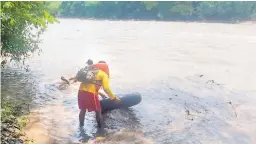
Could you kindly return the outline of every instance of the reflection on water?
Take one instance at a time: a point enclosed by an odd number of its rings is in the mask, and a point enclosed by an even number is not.
[[[36,57],[28,62],[34,72],[20,72],[4,70],[2,74],[2,96],[11,96],[15,99],[25,98],[29,102],[33,101],[34,108],[31,116],[33,123],[26,130],[30,137],[35,138],[38,143],[82,143],[102,135],[106,137],[107,144],[122,138],[124,143],[129,143],[130,138],[139,139],[145,138],[150,139],[155,143],[172,143],[176,144],[185,143],[214,143],[251,144],[255,143],[256,128],[256,116],[254,112],[256,108],[255,70],[256,59],[254,59],[256,39],[254,31],[255,25],[236,24],[238,25],[220,24],[153,22],[96,21],[74,20],[61,20],[60,24],[51,25],[43,36],[44,40],[41,46],[44,50],[40,57]],[[129,93],[135,91],[141,93],[143,101],[139,104],[129,109],[115,110],[105,115],[106,130],[102,131],[97,130],[94,113],[86,113],[85,126],[80,128],[78,122],[77,90],[80,84],[74,84],[64,90],[58,90],[56,86],[60,80],[60,76],[69,77],[75,74],[78,69],[83,66],[88,58],[95,60],[106,60],[111,70],[111,87],[115,93]],[[139,136],[134,132],[138,137],[132,136],[128,138],[131,133],[119,131],[124,128],[133,131],[142,131],[143,136]]]

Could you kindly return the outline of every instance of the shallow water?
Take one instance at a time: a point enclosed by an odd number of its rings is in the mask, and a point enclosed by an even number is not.
[[[133,131],[142,131],[145,137],[155,143],[191,144],[196,143],[251,144],[256,143],[256,111],[256,88],[256,68],[255,47],[256,43],[255,24],[219,24],[164,22],[112,21],[93,21],[74,19],[62,19],[59,24],[50,25],[43,37],[43,42],[40,46],[43,50],[42,54],[28,61],[32,69],[28,72],[22,72],[12,69],[4,69],[2,75],[2,96],[9,96],[17,100],[33,101],[33,122],[26,130],[30,137],[35,138],[37,143],[77,143],[84,142],[101,134],[97,131],[93,113],[87,113],[84,128],[80,129],[78,125],[78,115],[77,96],[78,84],[73,85],[66,90],[60,91],[56,88],[56,82],[60,82],[60,76],[68,77],[74,75],[79,68],[83,66],[89,57],[95,61],[106,60],[111,70],[111,86],[115,94],[122,93],[138,92],[142,94],[142,103],[127,110],[115,110],[105,115],[106,131],[102,134],[111,136],[110,131],[118,131],[123,128]],[[128,139],[123,141],[128,143]]]

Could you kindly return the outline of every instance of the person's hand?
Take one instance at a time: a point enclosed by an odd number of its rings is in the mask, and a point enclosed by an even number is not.
[[[100,93],[99,94],[102,98],[103,99],[107,99],[107,96],[103,95],[105,94]]]
[[[102,96],[103,99],[107,99],[107,97],[106,96]]]
[[[122,102],[120,101],[122,100],[117,97],[113,98],[115,99],[111,99],[118,103]]]

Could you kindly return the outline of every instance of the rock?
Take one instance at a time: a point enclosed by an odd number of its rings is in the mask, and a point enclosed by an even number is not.
[[[9,127],[10,123],[14,123],[13,122],[11,119],[7,119],[3,122],[6,123],[8,124]]]
[[[4,130],[6,130],[8,127],[9,126],[5,123],[2,123],[1,129]]]
[[[14,142],[13,141],[9,139],[8,141],[7,139],[8,144],[14,144]]]
[[[20,126],[17,124],[12,125],[14,126],[14,128],[20,129]]]
[[[19,139],[15,139],[14,141],[13,139],[14,144],[20,144]]]
[[[10,118],[11,120],[15,120],[16,118],[12,115],[10,115]]]
[[[8,144],[8,142],[6,141],[2,141],[1,144]]]
[[[19,143],[24,143],[22,139],[19,139]]]
[[[14,132],[13,137],[18,138],[22,135],[22,133],[19,129],[15,129],[15,134]]]
[[[1,134],[5,137],[7,137],[11,134],[8,132],[4,132]]]
[[[7,142],[10,142],[10,144],[14,144],[18,143],[17,139],[13,138],[9,138],[11,139]]]
[[[15,132],[14,128],[10,128],[7,130],[11,133],[14,133]]]
[[[25,136],[26,135],[25,132],[21,132],[20,135],[21,136]]]
[[[18,128],[15,128],[15,133],[21,133],[21,129],[20,131]]]

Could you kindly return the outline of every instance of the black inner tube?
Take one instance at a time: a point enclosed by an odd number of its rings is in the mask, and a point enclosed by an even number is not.
[[[117,95],[121,100],[120,102],[116,102],[109,99],[104,99],[100,101],[102,110],[102,112],[110,111],[115,109],[126,108],[134,106],[140,103],[142,99],[141,95],[138,93],[130,93],[132,94]]]

